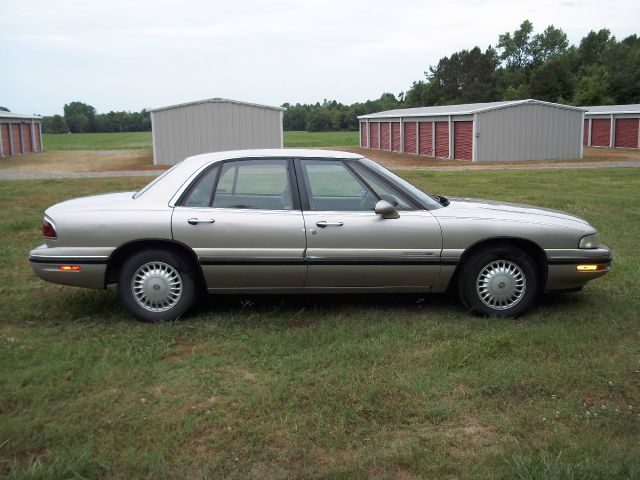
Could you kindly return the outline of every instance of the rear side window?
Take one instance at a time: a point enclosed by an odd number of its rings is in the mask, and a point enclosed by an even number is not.
[[[191,207],[210,207],[213,193],[214,184],[219,168],[217,167],[211,168],[197,179],[196,180],[189,189],[181,203],[182,206]]]
[[[214,195],[212,207],[217,208],[259,209],[268,210],[288,210],[293,208],[289,169],[289,161],[282,159],[271,159],[267,160],[248,160],[224,162]]]

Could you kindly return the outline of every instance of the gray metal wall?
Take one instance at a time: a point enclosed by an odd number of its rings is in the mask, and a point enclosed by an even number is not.
[[[210,102],[182,106],[151,112],[154,164],[175,164],[190,156],[203,153],[228,150],[256,148],[282,148],[282,111],[255,106],[224,102]]]
[[[582,158],[582,137],[583,111],[546,105],[525,104],[478,113],[475,128],[475,161],[543,160],[550,159],[569,159]]]

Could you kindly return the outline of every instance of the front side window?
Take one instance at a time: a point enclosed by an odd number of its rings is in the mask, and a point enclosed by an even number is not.
[[[289,161],[279,159],[270,159],[268,160],[248,160],[225,162],[222,167],[213,199],[212,207],[217,208],[233,208],[244,209],[287,210],[293,208],[292,195],[289,173]]]
[[[413,203],[403,194],[397,189],[392,187],[380,179],[360,164],[356,162],[349,164],[357,173],[376,193],[381,199],[390,202],[398,211],[414,210]]]
[[[311,210],[320,211],[374,211],[378,198],[342,161],[316,160],[300,160]]]

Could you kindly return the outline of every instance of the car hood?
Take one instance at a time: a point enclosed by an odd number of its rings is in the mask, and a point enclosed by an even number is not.
[[[591,227],[587,221],[579,217],[555,210],[523,204],[468,198],[449,197],[450,204],[444,208],[431,211],[435,216],[443,218],[447,217],[497,219],[549,224],[573,227],[586,226]]]
[[[83,197],[73,199],[61,202],[50,207],[45,213],[49,215],[54,215],[62,212],[81,211],[97,211],[127,209],[131,207],[133,200],[132,196],[135,192],[121,192],[119,193],[112,193]]]

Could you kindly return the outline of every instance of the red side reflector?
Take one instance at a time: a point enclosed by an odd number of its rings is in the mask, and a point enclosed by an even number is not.
[[[66,271],[78,271],[80,270],[80,266],[78,265],[59,265],[58,268],[59,270]]]

